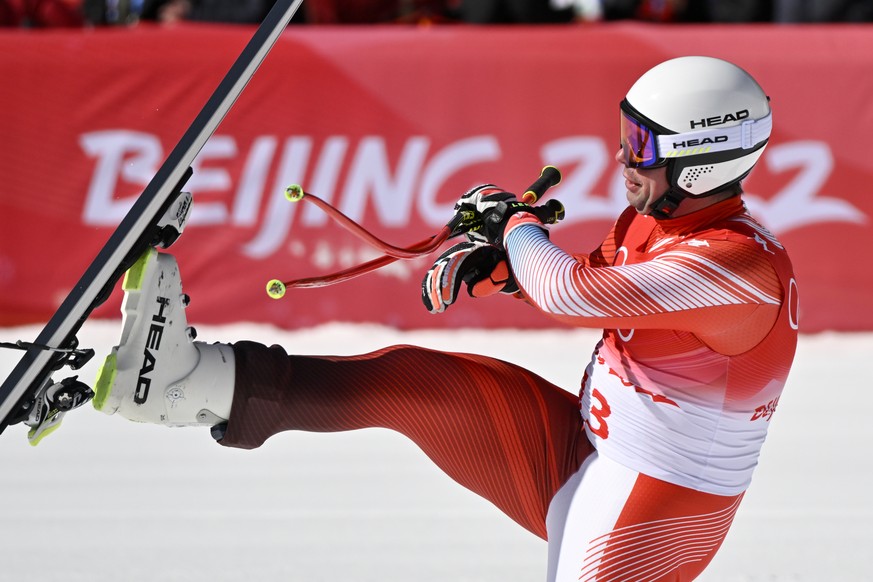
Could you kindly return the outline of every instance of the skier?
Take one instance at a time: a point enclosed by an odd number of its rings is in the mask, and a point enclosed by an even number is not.
[[[515,292],[536,309],[570,325],[605,329],[584,373],[578,398],[525,369],[488,357],[399,345],[353,357],[288,356],[281,347],[247,342],[208,345],[188,339],[179,270],[172,256],[151,251],[126,275],[123,335],[99,374],[95,407],[138,421],[175,425],[208,425],[221,445],[254,449],[275,433],[288,430],[341,431],[370,427],[391,428],[409,437],[449,476],[487,499],[549,545],[548,581],[691,580],[702,572],[723,542],[750,479],[793,359],[797,333],[797,287],[785,248],[743,207],[741,184],[763,152],[772,130],[769,99],[751,75],[729,62],[707,57],[681,57],[656,65],[635,82],[620,105],[621,146],[614,158],[622,164],[629,204],[601,245],[589,254],[570,254],[552,243],[542,223],[515,197],[489,184],[472,189],[460,198],[456,209],[478,211],[486,226],[440,256],[424,277],[421,297],[429,311],[439,313],[454,303],[464,283],[472,296]]]

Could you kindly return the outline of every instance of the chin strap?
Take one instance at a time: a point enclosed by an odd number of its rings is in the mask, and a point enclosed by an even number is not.
[[[680,204],[686,197],[685,193],[675,188],[671,187],[666,193],[652,204],[650,212],[651,216],[657,219],[667,219],[672,218],[673,214]]]
[[[672,218],[676,210],[681,203],[689,194],[677,186],[677,180],[680,169],[676,167],[677,163],[677,159],[670,159],[667,164],[666,173],[670,187],[661,197],[654,201],[651,207],[650,214],[652,217],[659,220]]]

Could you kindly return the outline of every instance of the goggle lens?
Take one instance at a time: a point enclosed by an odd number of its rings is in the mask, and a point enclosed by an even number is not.
[[[656,146],[656,136],[652,130],[622,111],[621,116],[621,145],[626,166],[636,168],[646,168],[654,166],[658,161]]]

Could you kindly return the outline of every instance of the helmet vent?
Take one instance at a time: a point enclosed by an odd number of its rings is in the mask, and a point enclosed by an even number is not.
[[[686,188],[689,188],[693,186],[694,182],[698,180],[702,175],[713,172],[714,166],[710,165],[708,166],[698,166],[690,168],[686,171],[685,179],[686,183]]]

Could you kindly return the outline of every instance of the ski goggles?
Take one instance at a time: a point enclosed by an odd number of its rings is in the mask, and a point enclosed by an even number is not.
[[[725,128],[714,128],[682,133],[672,133],[654,129],[631,114],[622,103],[621,112],[621,147],[625,165],[634,168],[656,168],[666,165],[671,159],[734,150],[745,150],[756,149],[768,140],[772,129],[772,112],[759,119],[747,119],[738,125]]]
[[[662,166],[667,163],[667,159],[660,159],[658,153],[658,137],[654,130],[632,116],[622,108],[621,113],[621,147],[624,159],[625,165],[632,168],[652,168]]]

